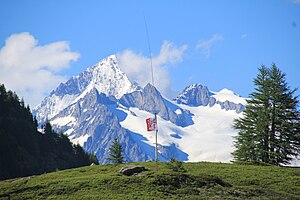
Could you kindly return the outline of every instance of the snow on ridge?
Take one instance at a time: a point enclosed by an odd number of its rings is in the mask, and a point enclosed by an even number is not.
[[[33,109],[37,118],[40,119],[46,118],[50,119],[60,112],[62,110],[72,103],[76,97],[76,95],[71,95],[67,94],[63,96],[58,96],[54,94],[50,96],[45,98],[42,103],[41,103]]]
[[[92,72],[95,68],[100,67],[107,64],[108,63],[112,65],[114,62],[114,64],[118,64],[117,60],[116,55],[112,54],[113,55],[110,55],[104,58],[95,64],[90,67],[89,67],[84,71]]]
[[[197,83],[195,83],[191,85],[184,90],[190,90],[199,86],[199,84]]]
[[[71,142],[74,144],[78,144],[83,147],[84,144],[87,140],[89,136],[90,135],[86,134],[84,135],[83,135],[79,137],[77,137],[71,138]]]
[[[226,88],[223,89],[218,92],[220,94],[227,94],[234,95],[232,94],[236,95],[234,92]]]
[[[194,115],[193,118],[194,124],[186,127],[180,127],[170,122],[158,117],[158,143],[162,145],[169,145],[173,143],[182,151],[188,154],[188,161],[191,162],[205,161],[222,162],[230,162],[232,159],[231,152],[233,152],[233,138],[237,133],[231,126],[233,119],[238,117],[241,115],[233,111],[228,111],[222,110],[220,106],[216,106],[212,107],[206,106],[193,107],[181,104],[174,104],[182,109],[190,111]],[[135,108],[129,108],[129,110],[121,109],[128,114],[125,120],[120,123],[124,128],[140,134],[145,138],[144,142],[154,147],[154,132],[147,132],[146,128],[145,119],[153,115],[152,114]],[[174,137],[174,135],[178,135],[180,137]],[[135,116],[131,113],[135,113]]]
[[[56,118],[50,122],[52,123],[50,124],[61,126],[67,126],[65,125],[71,126],[76,124],[76,120],[75,118],[70,116],[65,116],[67,117],[62,117]]]
[[[114,96],[117,98],[121,98],[124,94],[132,92],[137,90],[138,86],[130,81],[126,74],[119,68],[117,59],[116,55],[110,55],[94,65],[88,68],[76,76],[71,77],[69,80],[64,83],[62,83],[45,98],[34,110],[34,112],[40,122],[46,119],[46,118],[50,119],[56,115],[61,111],[70,105],[76,102],[83,97],[95,87],[99,93],[104,93],[109,96]]]
[[[93,88],[97,89],[99,93],[104,93],[109,96],[115,96],[117,99],[122,97],[125,94],[133,91],[136,90],[136,86],[131,82],[127,76],[119,67],[119,63],[118,63],[116,55],[110,55],[99,62],[95,65],[87,69],[87,71],[91,72],[93,74],[93,78],[87,87],[89,91]]]
[[[217,100],[221,102],[225,102],[227,100],[236,104],[242,103],[240,104],[246,105],[246,98],[240,97],[240,96],[236,94],[232,91],[226,88],[223,89],[218,92],[212,92],[214,95],[211,96],[213,97]]]

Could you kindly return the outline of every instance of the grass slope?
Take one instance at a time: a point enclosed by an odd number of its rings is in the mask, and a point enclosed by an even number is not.
[[[292,168],[268,166],[259,166],[217,163],[184,163],[185,173],[176,173],[167,168],[166,163],[159,163],[159,172],[157,176],[155,173],[155,163],[129,163],[132,164],[138,164],[146,167],[147,171],[135,176],[126,176],[122,175],[118,172],[123,165],[114,165],[92,166],[85,167],[61,171],[36,176],[0,181],[0,199],[300,199],[300,168]]]

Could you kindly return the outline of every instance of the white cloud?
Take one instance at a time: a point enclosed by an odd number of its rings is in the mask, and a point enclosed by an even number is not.
[[[292,2],[296,4],[300,4],[300,0],[292,0]]]
[[[201,52],[204,57],[204,58],[208,59],[210,57],[212,45],[216,42],[218,41],[222,41],[224,38],[223,39],[223,35],[219,34],[216,34],[214,35],[213,36],[213,37],[207,40],[200,40],[196,46],[196,50],[201,50]]]
[[[33,37],[30,33],[24,32],[25,33],[14,34],[7,38],[4,46],[0,50],[0,82],[5,84],[7,88],[17,92],[20,97],[23,97],[26,103],[30,104],[31,107],[36,106],[46,94],[61,82],[65,80],[64,76],[57,74],[62,70],[69,67],[70,61],[75,61],[79,58],[79,54],[70,50],[69,43],[65,41],[56,42],[41,46],[38,45],[38,40]]]
[[[184,45],[177,47],[174,44],[167,41],[164,41],[161,47],[159,55],[153,56],[152,61],[153,61],[154,79],[154,83],[157,88],[166,96],[170,96],[172,93],[170,86],[170,79],[168,69],[169,65],[175,64],[182,61],[182,57],[188,46]],[[148,83],[152,83],[151,76],[151,69],[150,58],[144,56],[136,53],[130,50],[125,50],[117,55],[120,64],[120,68],[128,75],[131,80],[136,81],[139,85],[144,86]]]
[[[241,35],[241,39],[244,39],[248,37],[248,34],[245,33]]]

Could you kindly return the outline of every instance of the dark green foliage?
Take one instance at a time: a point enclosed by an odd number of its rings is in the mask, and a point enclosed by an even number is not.
[[[63,169],[88,165],[92,163],[98,163],[94,156],[88,154],[83,151],[82,147],[78,146],[73,146],[67,136],[62,134],[58,134],[53,131],[51,125],[48,121],[43,126],[43,133],[38,132],[37,128],[38,126],[37,120],[32,115],[29,106],[25,107],[24,100],[20,101],[17,95],[10,91],[6,91],[4,85],[0,85],[0,179],[4,179],[53,171],[57,169]]]
[[[218,177],[214,176],[195,176],[187,174],[181,173],[176,173],[171,174],[166,174],[158,175],[154,183],[158,185],[169,186],[176,188],[189,187],[196,187],[198,188],[206,186],[210,186],[219,185],[223,187],[230,187],[232,186],[228,183],[224,182],[223,180]]]
[[[176,158],[171,157],[170,160],[171,161],[166,163],[167,167],[175,172],[184,172],[186,171],[183,166],[183,163],[182,162],[175,159]]]
[[[159,190],[160,191],[166,194],[173,195],[185,195],[183,196],[192,195],[196,195],[196,196],[200,194],[200,188],[208,188],[217,186],[224,187],[230,187],[232,186],[228,183],[224,182],[223,180],[218,177],[214,176],[196,176],[188,174],[178,173],[163,173],[165,174],[158,175],[155,179],[154,184],[158,186]]]
[[[123,163],[123,160],[124,158],[122,154],[123,153],[123,149],[120,143],[119,143],[117,138],[115,138],[110,148],[109,149],[110,153],[108,154],[110,155],[109,159],[112,163],[119,164]]]
[[[236,149],[233,154],[236,161],[246,161],[276,165],[287,164],[292,158],[300,153],[300,114],[297,109],[298,101],[294,94],[296,90],[292,90],[288,87],[284,73],[283,73],[273,64],[271,68],[267,68],[263,66],[259,69],[259,73],[254,80],[254,83],[256,87],[254,92],[250,94],[251,99],[247,100],[246,108],[243,117],[234,121],[234,126],[239,132],[235,142]]]

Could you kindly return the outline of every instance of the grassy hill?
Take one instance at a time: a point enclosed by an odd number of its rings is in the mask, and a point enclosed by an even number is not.
[[[159,163],[159,173],[155,174],[155,163],[148,162],[146,163],[130,163],[130,165],[138,164],[143,166],[148,170],[137,175],[131,176],[124,176],[118,172],[123,165],[115,165],[91,166],[55,172],[36,176],[0,181],[0,199],[104,199],[300,199],[300,168],[293,168],[269,166],[259,166],[217,163],[183,163],[186,173],[177,173],[168,168],[165,163]]]

